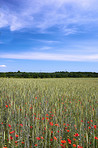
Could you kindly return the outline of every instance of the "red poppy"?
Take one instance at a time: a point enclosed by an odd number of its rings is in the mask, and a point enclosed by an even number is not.
[[[38,146],[36,143],[35,146]]]
[[[74,136],[77,137],[80,135],[77,133],[76,132]]]
[[[12,132],[9,133],[11,134],[16,133],[14,132],[16,131],[12,131]]]
[[[17,142],[19,141],[15,141],[15,144],[19,143]]]
[[[51,141],[53,141],[52,137],[50,140]]]
[[[21,127],[23,127],[23,124],[20,124]]]
[[[76,147],[76,144],[73,144],[73,147]]]
[[[61,144],[62,142],[63,144],[67,142],[65,140],[61,140]]]
[[[24,144],[23,140],[21,143]]]
[[[54,139],[57,140],[57,139],[54,135]]]
[[[66,131],[69,132],[69,130]]]
[[[10,137],[11,141],[13,138],[11,135]]]
[[[9,127],[12,127],[10,126],[12,125],[8,124]]]
[[[8,105],[6,105],[6,108],[8,108]]]
[[[48,123],[52,126],[53,126],[53,122]]]
[[[20,136],[16,134],[15,136],[18,137]]]
[[[95,130],[97,127],[95,124],[94,126]]]
[[[37,140],[40,140],[40,137],[36,137]]]
[[[54,125],[59,127],[59,124],[56,124]]]
[[[42,136],[41,139],[44,139]]]
[[[42,120],[46,119],[44,118],[43,116]]]
[[[98,140],[98,137],[95,136],[95,139]]]
[[[69,139],[67,139],[69,144],[71,144],[71,140]]]

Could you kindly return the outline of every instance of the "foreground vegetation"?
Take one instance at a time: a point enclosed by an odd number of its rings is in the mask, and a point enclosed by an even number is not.
[[[0,81],[0,140],[0,148],[30,148],[28,147],[36,148],[34,147],[43,148],[71,148],[75,147],[82,148],[97,148],[98,144],[98,128],[97,124],[98,118],[98,78],[84,78],[80,79],[80,78],[74,79],[76,78],[58,79],[25,79],[1,78]]]

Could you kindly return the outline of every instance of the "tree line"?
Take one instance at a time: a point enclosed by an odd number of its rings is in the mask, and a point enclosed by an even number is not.
[[[46,72],[48,73],[42,72],[23,72],[17,71],[19,72],[0,72],[0,77],[15,78],[68,78],[66,77],[74,78],[78,78],[85,77],[83,78],[90,77],[98,77],[98,73],[94,72],[66,72],[68,71],[65,72],[63,71],[50,73]]]

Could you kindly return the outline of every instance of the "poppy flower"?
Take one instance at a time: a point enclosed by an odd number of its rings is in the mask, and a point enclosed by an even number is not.
[[[74,136],[77,137],[80,135],[77,133],[76,132]]]
[[[98,128],[96,127],[98,126],[94,125],[94,129]]]
[[[42,120],[46,119],[44,118],[43,116]]]
[[[23,140],[21,143],[24,144]]]
[[[6,108],[8,108],[8,105],[6,105]]]
[[[11,141],[13,138],[11,135],[10,137]]]
[[[76,147],[76,144],[73,144],[73,147]]]
[[[54,135],[54,139],[57,140],[57,139]]]
[[[36,143],[35,146],[38,146]]]
[[[52,126],[53,126],[53,122],[48,123]]]
[[[10,126],[12,125],[8,124],[9,127],[12,127]]]
[[[51,141],[53,141],[52,137],[50,140]]]
[[[41,139],[44,139],[42,136]]]
[[[95,139],[98,140],[98,137],[95,136]]]
[[[54,125],[59,127],[59,124],[56,124]]]
[[[23,127],[23,124],[20,124],[21,127]]]
[[[40,140],[40,137],[36,137],[37,140]]]
[[[63,144],[67,142],[65,140],[61,140],[62,145]]]
[[[16,131],[12,131],[12,132],[9,133],[11,134],[16,133],[14,132]]]
[[[69,139],[67,139],[69,144],[71,144],[71,140]]]
[[[20,136],[16,134],[15,136],[18,137]]]

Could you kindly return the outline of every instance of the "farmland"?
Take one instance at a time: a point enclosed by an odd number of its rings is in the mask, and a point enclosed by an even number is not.
[[[0,148],[30,148],[28,147],[36,148],[34,147],[41,148],[71,148],[75,147],[82,148],[97,148],[98,144],[98,127],[97,123],[98,119],[98,78],[65,78],[59,79],[52,78],[54,79],[34,79],[4,78],[0,78]]]

